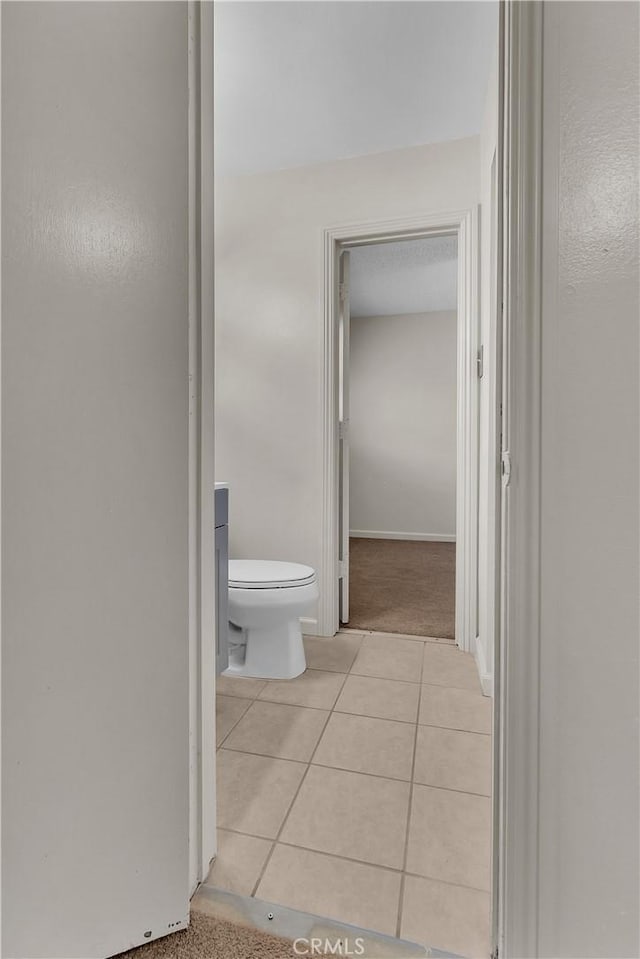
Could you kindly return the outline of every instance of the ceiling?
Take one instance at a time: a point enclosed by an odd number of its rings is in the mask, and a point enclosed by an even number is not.
[[[215,121],[216,173],[236,175],[270,171],[476,135],[480,132],[492,53],[497,39],[497,3],[492,0],[419,0],[383,2],[376,0],[284,0],[216,0],[215,10]]]
[[[457,236],[443,236],[358,247],[351,250],[350,271],[350,309],[352,317],[382,316],[450,310],[455,310],[457,302]]]

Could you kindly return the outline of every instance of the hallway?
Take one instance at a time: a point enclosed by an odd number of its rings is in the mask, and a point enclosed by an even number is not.
[[[350,629],[396,633],[433,638],[455,640],[455,574],[456,552],[455,543],[364,538],[351,537],[350,542],[350,616],[348,625]]]

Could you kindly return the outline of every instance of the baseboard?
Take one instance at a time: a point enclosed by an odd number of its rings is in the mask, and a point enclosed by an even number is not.
[[[484,654],[484,648],[478,635],[475,640],[475,652],[474,656],[479,675],[483,695],[493,698],[494,688],[493,673],[488,671]]]
[[[357,538],[365,538],[397,540],[418,541],[447,542],[455,542],[456,538],[455,534],[426,533],[404,532],[363,530],[350,530],[350,537]]]

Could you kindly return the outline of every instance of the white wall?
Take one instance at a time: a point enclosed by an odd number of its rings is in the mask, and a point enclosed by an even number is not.
[[[481,343],[483,347],[484,374],[479,383],[479,399],[478,580],[478,635],[475,652],[484,694],[493,694],[494,681],[494,648],[498,605],[495,587],[495,573],[499,547],[496,529],[496,517],[499,507],[499,427],[495,413],[501,392],[496,361],[497,351],[497,184],[495,176],[499,160],[497,155],[499,98],[498,81],[498,32],[496,28],[494,46],[480,144],[481,213],[480,230],[481,255],[480,272]]]
[[[263,175],[218,179],[216,201],[216,313],[217,389],[216,467],[218,479],[231,481],[231,555],[296,560],[320,567],[322,534],[322,409],[324,305],[323,229],[349,223],[471,207],[479,200],[479,140],[473,138]]]
[[[156,937],[188,917],[188,522],[187,5],[182,3],[3,3],[2,14],[2,558],[2,835],[3,955],[14,957],[105,957],[142,941],[147,929]]]
[[[640,953],[638,926],[639,878],[639,567],[639,490],[638,103],[638,6],[634,3],[546,3],[544,7],[543,100],[543,237],[541,556],[540,742],[538,955],[550,957],[637,957]]]
[[[408,538],[456,539],[456,408],[457,316],[455,311],[403,315],[351,318],[350,384],[350,518],[353,535],[375,532],[403,534]]]

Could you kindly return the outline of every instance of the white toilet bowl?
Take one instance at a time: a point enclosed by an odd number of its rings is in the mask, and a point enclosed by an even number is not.
[[[315,572],[311,567],[300,564],[274,561],[229,560],[229,667],[225,673],[267,679],[291,679],[304,672],[306,665],[300,622],[300,617],[311,610],[319,596]]]

